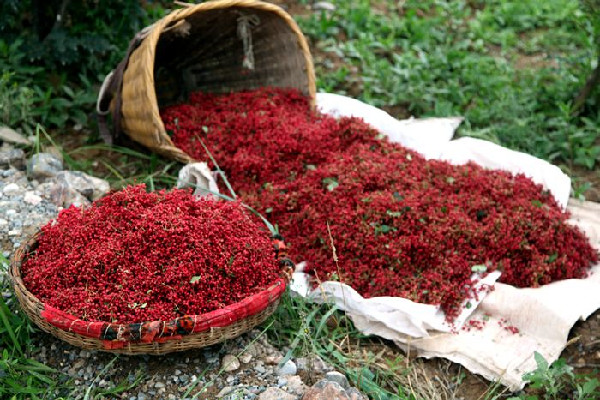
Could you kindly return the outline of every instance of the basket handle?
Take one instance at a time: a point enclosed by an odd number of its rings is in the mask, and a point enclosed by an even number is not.
[[[118,139],[122,131],[121,128],[122,86],[124,72],[128,65],[129,59],[132,54],[151,30],[154,25],[151,25],[138,32],[130,42],[126,54],[123,59],[117,66],[117,67],[106,76],[100,89],[96,107],[98,122],[98,127],[100,136],[106,144],[112,145],[115,140]],[[107,115],[112,113],[112,131],[108,126]],[[114,100],[114,106],[111,113],[110,105]]]

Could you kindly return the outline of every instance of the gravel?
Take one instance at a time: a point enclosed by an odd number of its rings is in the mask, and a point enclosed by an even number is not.
[[[162,356],[116,356],[108,353],[82,350],[42,332],[34,334],[31,356],[36,360],[57,369],[64,377],[64,381],[71,380],[74,385],[73,392],[65,394],[67,398],[82,399],[90,387],[92,394],[122,384],[133,386],[118,396],[127,400],[182,399],[200,392],[199,399],[267,399],[272,398],[301,399],[311,383],[322,378],[333,369],[317,357],[291,359],[280,365],[284,353],[269,343],[264,333],[256,329],[224,343],[204,348]],[[9,258],[27,237],[58,215],[59,211],[70,204],[87,204],[109,189],[105,181],[77,172],[64,172],[57,169],[61,162],[49,154],[27,159],[25,152],[4,141],[0,149],[0,241],[3,256]],[[41,160],[45,162],[44,167],[34,165]],[[339,375],[334,375],[335,381],[342,380]],[[80,184],[81,188],[73,187],[73,183]],[[9,291],[2,296],[12,296]],[[29,163],[30,177],[26,170]]]

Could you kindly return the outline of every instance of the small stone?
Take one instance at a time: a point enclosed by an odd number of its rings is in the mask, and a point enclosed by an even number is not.
[[[30,191],[27,191],[25,195],[23,201],[27,203],[35,206],[39,204],[42,200],[43,199],[39,196]]]
[[[253,358],[253,355],[247,352],[245,353],[239,357],[240,361],[245,364],[247,364],[251,362]]]
[[[231,392],[234,388],[230,386],[226,386],[217,394],[217,398],[221,398],[225,396]]]
[[[279,364],[283,357],[279,355],[275,356],[269,356],[265,357],[265,363],[267,364],[274,365]]]
[[[296,400],[296,396],[288,393],[279,388],[273,387],[269,387],[263,392],[259,395],[258,400]]]
[[[10,209],[6,211],[6,214],[7,216],[16,215],[17,211],[16,213],[16,210],[12,209]]]
[[[156,382],[154,385],[155,388],[164,388],[166,387],[165,383],[161,382]]]
[[[294,375],[292,376],[288,376],[287,378],[287,382],[286,386],[287,386],[289,392],[299,395],[303,393],[306,389],[306,386],[299,375]]]
[[[0,228],[2,228],[6,226],[8,226],[8,221],[5,219],[0,218]]]
[[[291,360],[288,360],[288,361],[279,368],[278,367],[277,374],[280,375],[296,375],[297,371],[297,367],[295,363]]]
[[[0,127],[0,141],[16,144],[23,145],[30,145],[33,143],[24,136],[16,131],[10,128],[6,127]]]
[[[78,370],[85,366],[86,361],[82,359],[79,359],[74,363],[73,368],[76,370]]]
[[[350,399],[345,390],[338,383],[325,380],[321,380],[312,387],[307,390],[303,395],[302,400],[350,400]]]
[[[237,357],[228,354],[223,357],[221,364],[221,368],[226,372],[230,372],[235,371],[240,368],[240,363]]]
[[[30,178],[39,178],[41,179],[56,176],[63,168],[62,162],[53,155],[48,153],[39,153],[33,155],[27,164],[27,173]]]
[[[325,377],[326,380],[337,383],[346,390],[350,388],[349,382],[345,376],[339,372],[335,371],[331,371],[326,374]]]
[[[6,195],[14,195],[18,194],[23,191],[22,190],[16,183],[11,183],[3,187],[3,193]]]
[[[6,151],[0,151],[0,166],[7,166],[15,168],[21,170],[25,165],[25,153],[20,149],[13,149]],[[4,176],[10,176],[14,175],[14,172],[6,175]]]
[[[310,371],[319,374],[333,369],[323,361],[320,357],[316,356],[308,357],[301,357],[296,359],[298,370],[305,371]]]
[[[266,370],[262,364],[257,364],[254,368],[255,371],[260,374],[265,374],[266,372]]]
[[[137,400],[147,400],[148,398],[146,394],[142,393],[138,393],[137,398]]]
[[[172,394],[168,394],[167,399],[170,400],[177,400],[177,398],[174,394],[170,393]]]
[[[9,236],[14,236],[12,237],[19,236],[20,236],[22,232],[21,230],[10,230],[8,233]]]
[[[367,396],[360,392],[357,388],[353,387],[350,387],[346,392],[346,393],[350,399],[351,400],[368,400]]]
[[[177,368],[174,372],[175,375],[178,376],[182,374],[182,371],[178,369]]]

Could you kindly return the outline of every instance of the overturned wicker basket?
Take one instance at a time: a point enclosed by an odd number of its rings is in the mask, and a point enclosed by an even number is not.
[[[107,78],[100,92],[97,108],[103,138],[109,142],[123,132],[146,147],[163,155],[186,163],[194,160],[173,144],[160,117],[159,109],[166,105],[185,101],[191,92],[226,93],[269,86],[274,87],[296,88],[314,100],[315,80],[311,55],[305,38],[292,18],[277,5],[253,0],[217,0],[194,5],[175,11],[136,35],[125,58]],[[112,134],[106,129],[105,116],[112,111],[113,129]]]
[[[43,303],[26,288],[21,277],[21,265],[29,253],[36,249],[40,231],[34,235],[16,251],[10,266],[9,273],[18,302],[25,313],[38,327],[54,336],[80,348],[133,355],[140,354],[158,355],[204,347],[237,337],[263,322],[274,312],[285,289],[288,278],[286,269],[289,265],[280,261],[284,277],[277,280],[268,288],[237,303],[232,304],[224,308],[200,315],[189,315],[170,321],[153,321],[141,323],[123,324],[83,321]]]

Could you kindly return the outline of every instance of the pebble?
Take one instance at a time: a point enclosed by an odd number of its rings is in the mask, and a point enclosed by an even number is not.
[[[30,204],[35,206],[41,203],[42,199],[40,196],[28,191],[25,195],[23,199],[26,203]]]
[[[242,363],[247,364],[251,362],[254,356],[248,352],[245,353],[239,357],[239,359]]]
[[[12,167],[18,170],[22,169],[25,165],[24,152],[20,149],[6,149],[2,148],[5,150],[0,151],[0,167],[7,166]],[[13,172],[11,175],[15,173]]]
[[[27,163],[27,173],[29,177],[34,178],[42,179],[55,176],[63,170],[63,165],[61,160],[49,153],[39,153],[33,155]]]
[[[296,375],[297,371],[297,367],[295,363],[291,360],[289,360],[281,366],[277,371],[278,375]]]
[[[338,383],[340,386],[346,390],[350,388],[350,386],[346,376],[336,371],[330,371],[332,372],[328,372],[325,376],[325,379],[329,381]]]
[[[15,183],[11,183],[3,187],[3,194],[8,195],[14,195],[21,192],[21,188]]]
[[[290,394],[279,388],[269,387],[263,392],[259,395],[258,400],[296,400],[296,396]]]
[[[17,144],[22,145],[32,145],[31,141],[21,134],[14,130],[10,128],[6,127],[0,127],[0,141],[4,142]]]
[[[226,372],[230,372],[238,370],[240,367],[240,363],[237,357],[229,354],[223,357],[221,364],[221,368]]]

